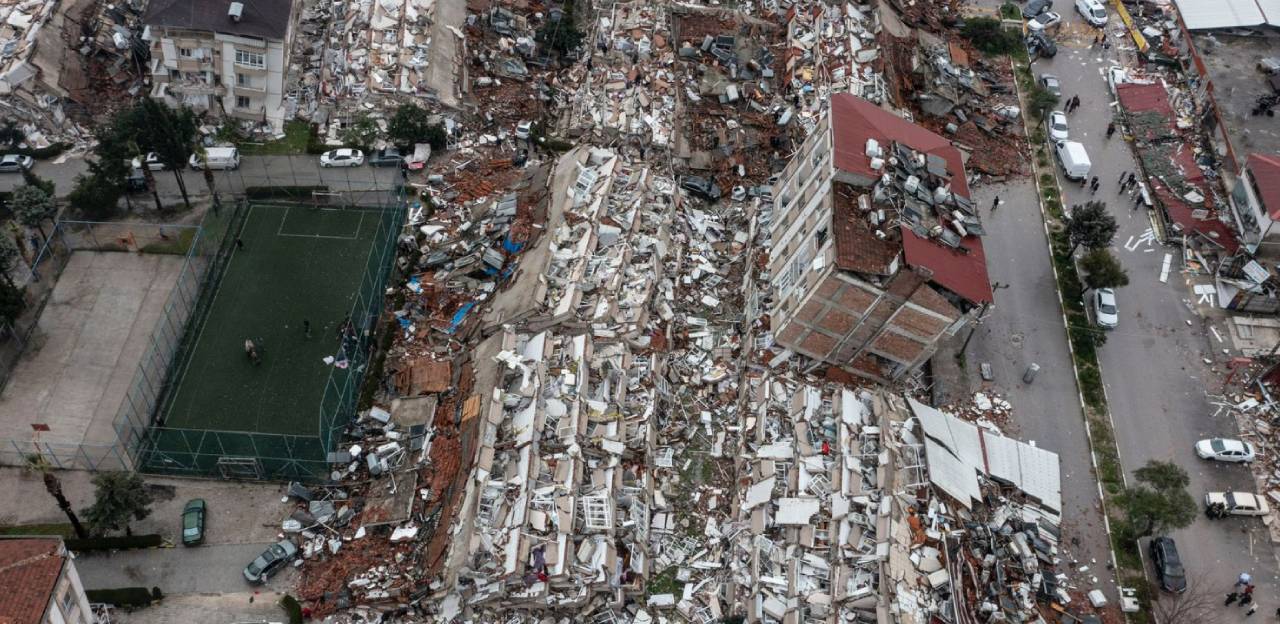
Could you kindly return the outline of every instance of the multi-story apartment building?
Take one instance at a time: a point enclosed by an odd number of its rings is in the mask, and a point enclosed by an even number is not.
[[[945,138],[858,97],[842,94],[833,96],[830,111],[789,162],[774,185],[769,270],[774,290],[769,313],[776,342],[794,351],[876,381],[893,381],[922,364],[935,352],[939,340],[953,334],[992,300],[977,211],[970,201],[962,153]]]
[[[92,611],[73,561],[60,537],[0,539],[0,606],[0,622],[7,624],[96,624],[97,619]]]
[[[285,118],[284,82],[289,63],[290,42],[298,21],[293,0],[151,0],[146,13],[144,37],[151,45],[153,86],[151,95],[174,106],[185,104],[196,110],[243,119],[269,123],[276,130],[282,129]]]

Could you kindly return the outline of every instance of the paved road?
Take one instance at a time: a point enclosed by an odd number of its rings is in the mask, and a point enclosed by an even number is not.
[[[242,576],[243,568],[266,549],[267,543],[255,544],[213,545],[190,548],[181,547],[124,551],[107,554],[80,554],[76,560],[76,565],[86,589],[100,589],[139,586],[160,588],[165,594],[228,593],[244,592],[253,589]],[[294,575],[292,568],[286,568],[271,579],[268,588],[287,587]]]
[[[1225,416],[1215,420],[1205,391],[1216,392],[1222,376],[1210,372],[1201,359],[1221,359],[1221,345],[1216,345],[1191,304],[1190,283],[1179,273],[1180,249],[1149,242],[1151,223],[1145,211],[1133,211],[1131,198],[1117,194],[1119,173],[1135,169],[1131,147],[1118,137],[1107,141],[1104,130],[1111,118],[1111,98],[1101,72],[1117,58],[1119,44],[1109,52],[1088,48],[1088,38],[1068,34],[1060,43],[1057,58],[1038,61],[1034,71],[1058,74],[1064,85],[1064,98],[1079,94],[1082,106],[1070,117],[1072,139],[1082,142],[1090,155],[1094,174],[1100,176],[1101,188],[1095,197],[1075,184],[1064,184],[1067,206],[1093,199],[1104,199],[1120,225],[1113,250],[1129,272],[1131,284],[1119,290],[1120,324],[1099,352],[1122,461],[1129,473],[1153,459],[1174,460],[1191,474],[1191,494],[1198,498],[1206,491],[1232,488],[1252,490],[1251,477],[1244,467],[1211,465],[1197,459],[1191,449],[1195,440],[1214,435],[1233,435],[1237,429]],[[1191,578],[1204,576],[1214,591],[1225,591],[1237,574],[1246,569],[1254,573],[1263,614],[1273,613],[1280,600],[1274,552],[1261,521],[1237,519],[1209,523],[1202,515],[1192,527],[1174,533]],[[1084,33],[1084,26],[1069,0],[1056,0],[1055,8],[1067,22],[1064,33]],[[1165,283],[1159,279],[1166,254],[1172,254],[1172,267]],[[1224,621],[1243,620],[1243,611],[1224,611]],[[1112,42],[1124,43],[1112,33]]]
[[[1011,434],[1059,454],[1061,462],[1065,530],[1079,545],[1063,544],[1066,557],[1090,567],[1090,576],[1098,576],[1098,586],[1114,601],[1119,600],[1111,573],[1104,568],[1110,557],[1096,482],[1091,472],[1089,448],[1070,359],[1060,306],[1056,297],[1054,280],[1035,186],[1029,179],[1007,184],[979,187],[974,191],[975,203],[983,209],[984,243],[991,281],[1008,287],[995,290],[995,303],[969,346],[966,359],[972,387],[983,385],[978,369],[983,361],[992,365],[995,381],[986,385],[1010,401],[1016,414]],[[1030,386],[1021,382],[1023,373],[1033,361],[1042,368]],[[997,194],[1004,203],[993,213],[985,212]]]

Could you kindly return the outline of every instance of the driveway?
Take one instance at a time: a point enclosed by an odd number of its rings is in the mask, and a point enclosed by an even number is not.
[[[108,553],[82,553],[76,557],[76,566],[86,589],[103,589],[138,586],[145,587],[159,587],[164,594],[218,594],[251,591],[255,588],[242,577],[243,568],[267,548],[270,542],[255,544],[213,545],[190,548],[182,547],[146,549]],[[293,568],[284,568],[266,586],[272,590],[289,587],[295,575]]]
[[[274,623],[287,621],[286,612],[277,604],[284,594],[267,591],[228,594],[165,596],[164,600],[147,608],[130,611],[113,611],[111,616],[113,624],[171,624],[178,621],[187,624],[217,624],[269,622]]]

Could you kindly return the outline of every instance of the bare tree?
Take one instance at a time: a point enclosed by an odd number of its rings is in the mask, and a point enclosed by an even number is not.
[[[1157,624],[1217,624],[1221,622],[1220,613],[1235,606],[1224,608],[1222,604],[1226,597],[1228,590],[1212,584],[1208,580],[1210,575],[1200,574],[1187,579],[1187,591],[1180,593],[1172,593],[1161,591],[1152,604],[1152,610]]]

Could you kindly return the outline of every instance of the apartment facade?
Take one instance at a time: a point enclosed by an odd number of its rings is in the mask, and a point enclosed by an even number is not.
[[[944,138],[849,93],[833,96],[830,111],[793,157],[774,184],[769,273],[774,287],[769,313],[776,342],[786,348],[881,383],[891,382],[919,367],[933,355],[940,340],[955,333],[992,301],[977,212],[970,201],[961,152]]]
[[[198,111],[207,111],[216,115],[267,123],[277,131],[282,130],[286,114],[284,83],[289,63],[290,42],[298,22],[297,3],[286,0],[153,0],[146,10],[144,39],[151,44],[152,97],[161,99],[172,106],[186,105]]]
[[[1237,178],[1230,194],[1230,201],[1240,228],[1242,240],[1253,254],[1273,258],[1280,256],[1280,154],[1268,154],[1250,153],[1247,158],[1245,167]]]
[[[96,624],[97,620],[93,613],[73,561],[60,537],[0,539],[0,589],[0,622],[7,624]]]

